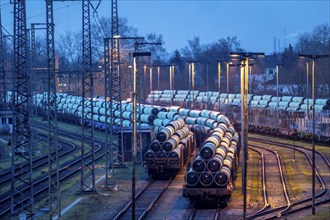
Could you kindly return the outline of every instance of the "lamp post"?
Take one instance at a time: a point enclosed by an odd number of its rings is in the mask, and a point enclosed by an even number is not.
[[[172,81],[173,83],[172,78],[172,70],[171,66],[169,66],[169,70],[170,84],[170,90],[173,90],[173,88]]]
[[[147,93],[146,84],[147,78],[146,80],[147,76],[146,78],[147,70],[147,65],[145,65],[143,66],[144,72],[144,76],[142,85],[143,87],[143,98],[144,102],[146,98],[146,91]]]
[[[276,64],[276,92],[277,100],[276,98],[277,104],[276,109],[277,129],[279,129],[279,125],[278,121],[279,117],[278,113],[279,101],[279,66],[284,66],[281,64]]]
[[[190,100],[190,96],[192,96],[191,108],[193,109],[194,107],[194,90],[195,82],[194,84],[195,68],[195,63],[200,62],[198,61],[185,61],[188,63],[189,71],[189,85],[191,85],[191,90],[192,94],[189,94],[189,102]]]
[[[149,81],[150,94],[151,93],[153,88],[152,83],[153,82],[152,79],[153,81],[152,77],[153,69],[151,66],[149,69],[149,79],[150,83]]]
[[[170,90],[174,90],[174,67],[176,66],[172,65],[169,65],[170,79]]]
[[[226,62],[226,73],[227,87],[227,92],[226,90],[228,96],[229,93],[229,71],[230,65],[229,67],[230,63],[231,62]]]
[[[207,98],[206,108],[208,111],[209,105],[209,63],[211,62],[207,62],[206,71],[207,71],[206,78],[206,84]]]
[[[188,84],[189,90],[189,102],[191,106],[191,92],[190,94],[191,90],[191,65],[192,64],[188,63],[188,73],[189,81],[188,79],[189,83],[189,86]]]
[[[218,76],[218,86],[217,84],[218,90],[218,102],[219,108],[218,106],[219,113],[221,109],[220,95],[221,91],[221,62],[224,62],[226,65],[226,75],[227,79],[225,80],[227,80],[226,85],[227,83],[227,97],[229,93],[229,79],[228,81],[229,75],[229,68],[230,62],[225,60],[216,60],[217,64]],[[228,110],[228,106],[227,104],[226,111]]]
[[[194,106],[194,98],[195,100],[194,95],[194,80],[195,76],[194,78],[195,74],[195,65],[192,61],[191,66],[191,74],[192,86],[191,84],[192,88],[192,99],[193,97],[192,103],[192,107],[191,107],[193,110]]]
[[[221,64],[220,59],[218,62],[217,60],[218,78],[218,107],[219,113],[221,109],[220,106],[220,102],[221,104],[220,100],[220,96],[221,88],[220,90],[221,82],[220,84],[221,76]]]
[[[174,76],[175,68],[175,66],[173,65],[172,64],[170,68],[172,69],[172,77],[173,83],[172,81],[173,91],[175,88],[175,76],[174,78],[175,74]]]
[[[330,57],[330,55],[315,55],[303,54],[299,54],[299,57],[312,59],[312,214],[315,215],[315,78],[314,80],[315,74],[315,65],[316,59],[321,58],[326,58]],[[305,66],[308,67],[308,65]]]
[[[261,56],[265,55],[262,53],[240,52],[236,53],[230,53],[230,56],[234,59],[238,58],[241,63],[241,120],[241,137],[242,159],[242,180],[243,202],[243,219],[246,219],[246,204],[247,200],[246,191],[247,168],[248,150],[248,93],[248,83],[249,63],[249,59],[254,58],[257,56]]]
[[[152,92],[152,88],[153,90],[152,85],[152,67],[150,67],[149,70],[149,74],[150,86],[149,84],[150,91],[150,95]],[[151,104],[153,104],[153,95],[152,97]]]
[[[252,71],[252,64],[249,64],[248,69],[249,67],[249,76],[251,79]],[[252,90],[251,88],[252,86],[252,82],[253,81],[249,80],[249,85],[248,83],[249,88],[249,92],[253,91]]]
[[[174,65],[164,65],[166,66],[170,67],[169,68],[170,86],[171,94],[173,95],[174,93],[173,89],[174,91]],[[171,97],[170,101],[170,105],[172,105],[172,100],[173,100]]]
[[[307,101],[306,116],[309,121],[310,110],[309,105],[309,91],[308,93],[309,87],[309,64],[307,60],[306,63],[306,95]]]
[[[157,90],[160,90],[160,66],[158,66],[157,69],[157,78],[158,76],[157,81]]]
[[[137,79],[136,81],[137,75],[137,70],[136,57],[147,56],[151,56],[151,52],[135,52],[137,53],[133,53],[133,135],[132,164],[132,220],[135,220],[135,209],[136,203],[135,194],[136,170],[136,163],[137,143],[137,115]]]

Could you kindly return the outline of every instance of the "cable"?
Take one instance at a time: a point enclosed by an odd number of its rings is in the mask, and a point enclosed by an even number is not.
[[[97,10],[100,5],[100,4],[102,0],[99,0],[97,5],[95,8],[91,2],[91,6],[93,10],[93,17],[96,25],[99,30],[99,31],[103,36],[104,38],[105,36],[105,32],[101,25],[100,20],[98,15],[98,11]]]
[[[67,8],[67,7],[75,5],[80,4],[80,2],[76,2],[62,7],[57,8],[53,10],[54,12],[60,10]],[[47,14],[45,13],[42,13],[35,15],[27,18],[27,22],[30,18],[31,19]],[[13,23],[9,23],[2,26],[13,25]]]

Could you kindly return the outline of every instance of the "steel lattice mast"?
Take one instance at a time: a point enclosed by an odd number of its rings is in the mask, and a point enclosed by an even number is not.
[[[106,123],[106,128],[105,133],[106,155],[106,179],[105,183],[106,185],[110,184],[109,174],[113,172],[113,168],[114,152],[113,145],[117,147],[114,149],[122,154],[123,150],[123,145],[122,116],[121,95],[121,82],[119,44],[119,36],[118,13],[118,7],[117,0],[111,0],[111,39],[105,39],[104,53],[105,75],[105,83],[104,87],[105,91],[106,107]],[[116,103],[120,105],[118,107],[120,114],[120,124],[119,129],[114,130],[114,106]],[[114,140],[117,135],[118,139],[118,143],[114,145]],[[125,155],[121,155],[121,159],[120,163],[124,161],[124,156]]]
[[[111,79],[110,88],[112,95],[109,97],[113,97],[110,100],[111,119],[114,124],[114,103],[116,102],[119,104],[118,109],[120,113],[120,124],[119,129],[116,129],[116,133],[112,132],[112,136],[110,138],[113,143],[115,137],[119,138],[115,149],[117,151],[116,155],[119,163],[124,162],[123,147],[123,128],[122,107],[121,103],[122,99],[122,86],[121,82],[122,76],[120,70],[120,61],[119,38],[119,32],[118,7],[117,0],[112,0],[112,6],[111,13],[112,17],[111,24],[111,34],[112,38],[110,42],[111,48],[110,71]],[[119,131],[121,133],[118,135]],[[122,157],[117,157],[120,156]]]
[[[82,5],[82,30],[82,39],[83,43],[82,47],[83,57],[83,73],[82,82],[83,86],[82,113],[82,130],[81,153],[81,185],[80,192],[95,191],[95,165],[94,142],[94,130],[93,107],[93,84],[92,63],[91,40],[90,13],[90,0],[83,0]],[[86,164],[85,157],[90,154],[91,156],[91,162]],[[90,100],[87,99],[89,95]]]
[[[31,95],[29,85],[29,79],[27,61],[27,48],[28,44],[27,39],[26,16],[26,5],[25,0],[15,0],[14,3],[14,81],[13,98],[14,102],[13,117],[13,139],[11,151],[12,155],[12,162],[11,199],[11,216],[13,217],[19,214],[25,214],[27,218],[33,218],[34,208],[32,180],[32,148],[30,140],[31,139],[30,120],[30,111],[29,107],[32,103]],[[26,163],[29,165],[27,169],[21,167],[20,163]],[[27,193],[22,190],[22,186],[30,187]],[[26,202],[22,205],[18,205],[17,202],[19,203],[22,199],[26,199]],[[20,175],[19,173],[23,171]]]
[[[138,115],[136,118],[136,131],[137,129],[135,136],[136,134],[136,148],[137,146],[136,153],[136,159],[138,162],[142,162],[142,154],[143,150],[142,141],[141,120],[141,111],[142,113],[141,104],[141,76],[139,68],[139,60],[137,56],[136,63],[136,109],[138,113]],[[139,45],[140,45],[144,42],[135,42],[135,52],[138,53],[139,51]]]
[[[104,41],[104,81],[105,103],[105,136],[105,185],[109,185],[110,183],[110,174],[112,173],[113,167],[113,155],[112,151],[113,151],[112,145],[110,137],[112,137],[112,120],[112,115],[110,111],[110,107],[111,103],[109,101],[111,100],[109,100],[111,96],[110,87],[111,80],[110,71],[110,57],[109,38],[105,38]]]
[[[49,176],[49,216],[51,220],[56,214],[60,220],[61,217],[61,203],[60,196],[59,173],[59,164],[58,143],[57,113],[56,90],[56,83],[55,60],[54,31],[53,6],[53,0],[46,0],[46,28],[47,32],[46,36],[47,46],[47,106],[48,128],[48,158],[49,168],[48,172]]]
[[[6,103],[6,78],[4,65],[5,65],[4,57],[5,57],[4,45],[2,28],[1,9],[0,7],[0,86],[1,84],[0,91],[0,106],[4,105],[3,106],[5,110],[7,108]]]

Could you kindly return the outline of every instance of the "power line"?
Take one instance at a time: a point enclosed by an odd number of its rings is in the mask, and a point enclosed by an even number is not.
[[[75,5],[80,4],[80,2],[74,2],[76,3],[69,4],[65,6],[60,7],[53,10],[54,11],[63,10],[61,9],[66,9],[68,7]],[[39,17],[43,15],[46,15],[46,12],[45,12],[43,13],[42,13],[35,15],[32,16],[27,18],[27,20],[28,20]],[[7,23],[9,24],[5,24],[4,26],[8,26],[14,24],[12,23]]]

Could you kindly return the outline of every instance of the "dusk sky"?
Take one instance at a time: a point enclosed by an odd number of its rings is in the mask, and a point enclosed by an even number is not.
[[[228,1],[220,0],[194,0],[151,0],[147,1],[135,0],[118,0],[119,17],[126,17],[129,24],[138,29],[139,36],[144,36],[148,33],[162,34],[165,42],[165,46],[170,53],[176,49],[180,49],[187,45],[187,40],[199,36],[202,44],[211,43],[222,37],[231,36],[236,36],[241,43],[242,47],[248,51],[259,51],[268,54],[274,52],[274,37],[280,40],[281,49],[290,43],[294,44],[299,34],[312,31],[316,25],[329,24],[330,18],[330,0],[302,0],[298,1],[270,0],[243,1],[233,0]],[[56,33],[56,37],[68,30],[77,31],[81,29],[81,3],[72,1],[54,2]],[[28,26],[34,22],[45,22],[45,0],[27,0],[27,10]],[[0,0],[3,26],[11,33],[13,28],[13,5],[9,5],[9,0]],[[99,9],[99,17],[110,17],[111,7],[111,0],[103,0]],[[277,47],[279,46],[277,39]]]

